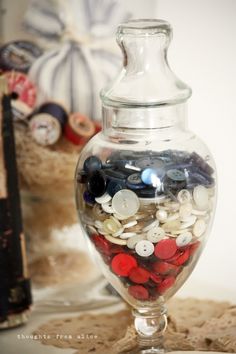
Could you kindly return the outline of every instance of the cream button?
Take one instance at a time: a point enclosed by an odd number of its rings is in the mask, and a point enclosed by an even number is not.
[[[129,217],[117,214],[117,213],[112,214],[115,215],[113,216],[117,218],[117,219],[122,221],[128,219]]]
[[[95,198],[95,201],[100,204],[103,204],[109,202],[111,200],[111,196],[107,193],[105,193],[100,197]]]
[[[206,224],[204,220],[203,219],[199,219],[199,221],[198,219],[194,225],[193,230],[193,232],[194,236],[198,237],[203,236],[201,235],[205,232],[206,228]]]
[[[132,232],[124,232],[126,233],[122,233],[120,236],[121,239],[128,239],[137,235],[136,233]]]
[[[140,241],[145,239],[145,236],[143,235],[138,235],[134,236],[128,239],[127,242],[127,247],[131,249],[134,249],[137,243]]]
[[[180,206],[179,213],[179,215],[181,219],[185,219],[189,217],[191,214],[193,208],[191,203],[187,202],[189,203],[186,203]]]
[[[108,235],[104,235],[105,238],[112,243],[119,245],[126,245],[127,243],[127,241],[125,240],[119,239],[121,238],[116,238],[112,236]]]
[[[103,228],[103,222],[99,221],[101,220],[96,220],[94,224],[95,227],[99,229]]]
[[[126,189],[122,189],[116,193],[112,199],[112,207],[115,213],[125,216],[130,217],[136,214],[140,206],[140,204],[139,200],[137,196],[134,192],[131,191]]]
[[[191,242],[192,238],[192,233],[190,232],[183,232],[185,233],[181,233],[176,239],[176,243],[178,247],[182,247],[185,246]]]
[[[108,233],[109,235],[110,233],[113,234],[115,233],[122,228],[122,224],[118,225],[113,219],[109,218],[110,219],[106,219],[103,223],[103,227],[104,231]]]
[[[109,202],[101,204],[102,208],[105,212],[110,214],[114,213],[114,211],[112,205],[112,201],[109,201]]]
[[[153,243],[147,240],[144,240],[140,241],[136,244],[135,249],[137,254],[143,257],[147,257],[153,254],[154,252],[154,247]]]
[[[145,226],[142,230],[143,232],[147,232],[152,229],[159,226],[159,221],[157,220],[152,220],[146,225]]]
[[[196,221],[196,219],[197,219],[195,215],[192,215],[190,216],[184,220],[185,221],[181,224],[180,229],[184,229],[188,228],[193,225]]]
[[[184,189],[183,189],[178,193],[177,197],[178,201],[182,204],[190,202],[192,198],[191,195],[191,194],[188,190]]]
[[[164,230],[164,231],[168,232],[172,232],[172,230],[176,230],[180,229],[181,225],[180,221],[178,220],[174,220],[172,221],[167,222],[162,226]]]
[[[135,220],[129,222],[125,224],[123,224],[124,229],[125,228],[129,228],[134,226],[137,225],[137,221]]]
[[[168,216],[167,212],[166,211],[166,210],[161,209],[157,211],[156,214],[156,218],[161,222],[165,222]]]
[[[124,228],[123,227],[121,228],[116,232],[111,235],[114,237],[118,237],[124,232]]]
[[[193,195],[194,201],[196,205],[199,209],[204,210],[208,209],[209,202],[209,198],[208,191],[204,186],[199,185],[194,188]]]
[[[154,228],[148,231],[147,234],[147,240],[153,243],[157,243],[159,241],[163,238],[164,238],[165,234],[165,231],[160,227],[154,227]]]

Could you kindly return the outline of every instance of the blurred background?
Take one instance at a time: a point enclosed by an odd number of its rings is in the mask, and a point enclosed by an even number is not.
[[[145,0],[120,0],[120,5],[126,10],[132,12],[132,17],[150,17],[150,15],[169,21],[173,25],[174,37],[169,50],[169,63],[173,70],[181,79],[192,87],[193,95],[189,102],[189,127],[207,143],[215,159],[218,171],[219,184],[217,212],[211,236],[200,260],[192,275],[180,291],[180,296],[207,297],[236,301],[236,169],[235,165],[236,143],[236,34],[236,2],[232,0]],[[22,30],[21,23],[28,4],[28,0],[2,0],[0,26],[1,42],[6,42],[14,39],[33,38]]]

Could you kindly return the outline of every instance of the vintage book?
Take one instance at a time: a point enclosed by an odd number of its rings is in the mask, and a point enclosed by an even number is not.
[[[32,301],[31,296],[30,282],[27,270],[26,255],[23,230],[18,181],[14,135],[12,114],[11,110],[10,97],[7,93],[7,85],[5,80],[0,74],[0,328],[6,328],[16,326],[26,322],[28,318],[30,306]]]

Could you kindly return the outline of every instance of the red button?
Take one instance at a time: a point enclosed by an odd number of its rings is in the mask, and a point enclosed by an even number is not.
[[[129,279],[135,283],[140,284],[146,283],[149,280],[150,274],[148,271],[143,268],[139,267],[137,267],[132,269],[129,275]]]
[[[113,272],[121,276],[128,276],[130,273],[131,269],[137,267],[137,262],[135,258],[130,255],[123,253],[121,253],[113,257],[113,259],[111,265]]]
[[[129,294],[135,298],[135,299],[142,300],[147,300],[149,298],[149,294],[147,289],[144,286],[140,285],[132,285],[134,286],[130,286],[128,289]]]
[[[95,245],[95,246],[100,252],[105,254],[108,255],[110,254],[110,245],[109,241],[108,241],[102,236],[100,236],[95,234],[91,237],[93,241],[93,242]]]
[[[165,262],[166,261],[160,262],[159,261],[154,263],[153,264],[153,269],[155,272],[163,275],[168,274],[175,274],[177,273],[179,268],[175,265]]]
[[[201,241],[196,241],[195,243],[191,244],[189,249],[190,253],[190,255],[194,254],[196,250],[197,250],[201,243],[199,242]]]
[[[158,284],[162,282],[162,280],[161,276],[154,273],[150,273],[150,278],[153,282]]]
[[[170,258],[169,260],[168,258],[168,262],[177,266],[179,266],[185,263],[189,258],[189,248],[186,248],[184,251],[178,250],[174,256],[175,257]]]
[[[169,276],[165,278],[162,282],[157,288],[157,291],[161,294],[162,294],[168,290],[168,289],[172,287],[175,282],[175,278],[173,276]]]
[[[171,257],[176,253],[177,249],[176,241],[171,239],[164,239],[160,241],[159,241],[155,247],[155,256],[161,259],[167,259]]]

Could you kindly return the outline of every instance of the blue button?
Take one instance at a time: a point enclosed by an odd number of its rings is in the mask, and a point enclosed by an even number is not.
[[[172,180],[178,182],[178,181],[182,182],[180,181],[185,181],[186,179],[185,173],[182,171],[178,169],[171,169],[167,171],[167,176]]]
[[[131,189],[131,190],[142,189],[146,187],[146,186],[143,182],[141,178],[141,174],[139,173],[132,173],[127,179],[126,183],[127,187]]]
[[[96,197],[100,197],[101,196],[105,193],[106,187],[107,182],[106,177],[103,171],[99,170],[99,171],[92,172],[88,179],[87,185],[88,191]]]
[[[87,191],[86,190],[83,194],[84,201],[88,204],[90,205],[94,205],[95,203],[95,198],[92,194]]]
[[[200,167],[203,171],[204,172],[208,174],[208,175],[212,175],[214,173],[214,169],[199,155],[195,152],[193,152],[190,156],[190,160],[192,164]]]
[[[102,167],[102,163],[100,159],[96,156],[89,156],[84,162],[84,168],[85,172],[91,173],[89,172],[91,172],[100,170]]]
[[[165,164],[164,163],[160,158],[154,157],[144,157],[139,159],[135,162],[135,166],[141,168],[139,169],[151,168],[160,169],[164,169]]]
[[[162,168],[147,168],[143,170],[141,174],[141,179],[146,185],[150,185],[159,189],[163,178],[165,174],[165,170]]]
[[[107,188],[107,190],[106,190],[108,194],[112,197],[119,191],[125,188],[125,183],[119,182],[112,180],[111,179],[108,183]]]

